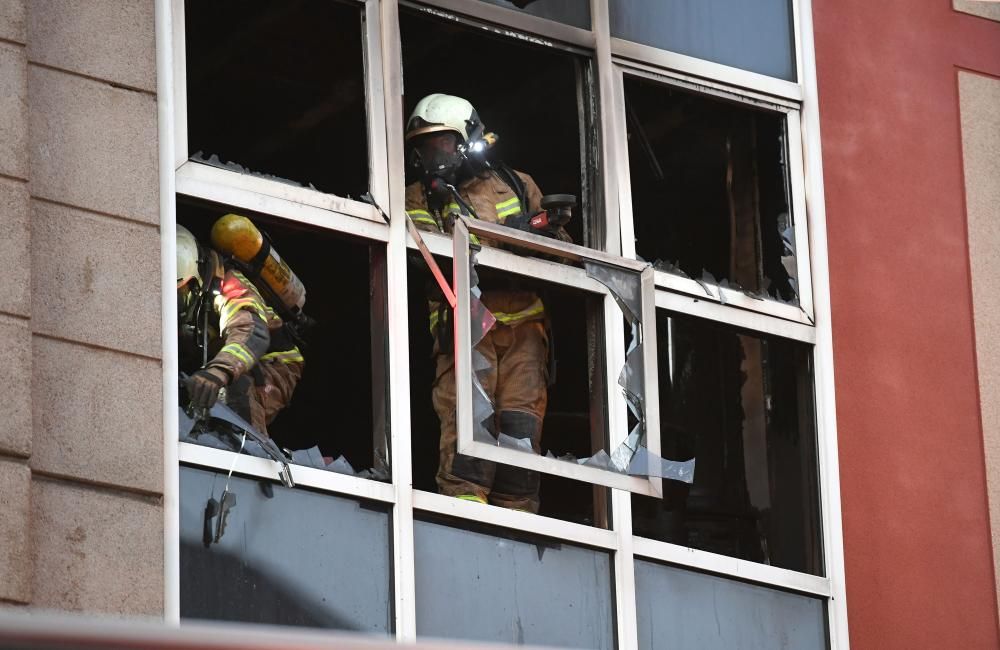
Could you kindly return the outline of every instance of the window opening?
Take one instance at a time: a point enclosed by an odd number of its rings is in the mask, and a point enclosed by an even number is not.
[[[591,229],[599,207],[595,198],[598,165],[596,144],[599,140],[595,108],[596,96],[590,58],[573,50],[545,46],[498,34],[490,28],[456,17],[449,21],[421,10],[402,6],[399,13],[404,79],[404,114],[409,117],[420,99],[434,92],[464,97],[476,108],[487,131],[497,134],[500,138],[491,151],[491,159],[505,161],[511,168],[530,174],[543,192],[573,194],[580,202],[566,228],[573,241],[600,248],[603,243]],[[406,184],[419,180],[419,172],[408,165]]]
[[[599,300],[536,281],[516,281],[520,290],[541,294],[546,310],[561,315],[549,322],[549,341],[554,343],[552,362],[555,368],[555,383],[547,387],[547,405],[542,425],[545,448],[558,449],[582,458],[591,455],[592,438],[599,447],[605,444],[607,423],[603,363],[604,351],[599,339],[589,335],[590,327],[603,329]],[[414,489],[438,492],[436,477],[440,460],[440,419],[434,407],[431,388],[449,368],[447,358],[436,354],[436,338],[429,325],[428,285],[433,282],[423,268],[423,261],[414,258],[410,261],[415,272],[409,274],[410,369],[411,373],[411,419],[414,432],[412,446]],[[572,522],[607,528],[609,496],[605,488],[543,474],[540,486],[540,514]],[[509,286],[515,280],[500,271],[484,268],[479,271],[488,283]],[[448,279],[452,277],[451,260],[435,257]],[[591,438],[578,435],[582,431],[591,431]]]
[[[369,160],[366,123],[363,6],[334,0],[221,0],[213,2],[187,1],[185,5],[189,150],[195,160],[315,188],[324,192],[356,197],[369,190]]]
[[[664,457],[676,458],[698,457],[698,470],[692,484],[665,481],[663,500],[633,495],[633,531],[637,535],[797,571],[823,575],[818,497],[817,455],[810,347],[793,341],[754,334],[659,310],[657,314],[661,439]]]
[[[480,0],[486,3],[515,10],[536,16],[553,20],[584,29],[590,29],[591,25],[590,7],[588,2],[582,2],[578,0]]]
[[[190,231],[204,249],[212,247],[212,227],[223,214],[234,213],[249,218],[304,285],[308,299],[303,310],[314,323],[303,332],[296,346],[302,357],[300,376],[288,401],[286,386],[279,383],[274,387],[253,368],[283,362],[283,358],[261,357],[243,377],[239,388],[228,387],[219,399],[254,426],[260,421],[254,418],[253,403],[263,404],[269,414],[278,409],[272,421],[257,427],[283,451],[291,463],[381,480],[389,480],[387,437],[386,318],[385,244],[367,241],[281,219],[190,199],[180,200],[177,213],[178,224]],[[194,432],[180,431],[182,440],[234,451],[241,449],[240,439],[213,420]],[[196,341],[182,335],[180,368],[190,375],[205,363]],[[209,309],[209,359],[228,339],[217,332],[223,315]],[[272,457],[250,441],[243,446],[243,453]],[[280,342],[285,335],[283,330],[268,333],[272,342]],[[245,296],[228,303],[240,310]],[[182,407],[187,407],[187,390],[182,390]],[[182,413],[182,423],[191,421]]]
[[[791,209],[787,138],[785,116],[626,75],[625,88],[635,249],[639,257],[652,261],[658,269],[692,278],[700,283],[741,290],[749,296],[798,304],[797,274]]]

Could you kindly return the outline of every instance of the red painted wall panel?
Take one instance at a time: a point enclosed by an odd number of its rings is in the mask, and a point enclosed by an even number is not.
[[[949,0],[813,0],[829,243],[848,607],[853,648],[1000,648],[979,410],[965,214],[956,66],[1000,75],[1000,24],[952,11]]]

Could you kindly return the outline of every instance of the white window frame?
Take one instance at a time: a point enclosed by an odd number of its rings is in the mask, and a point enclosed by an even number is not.
[[[475,440],[473,435],[472,358],[470,311],[470,233],[544,253],[581,261],[604,263],[635,274],[641,297],[640,318],[643,349],[643,396],[644,430],[657,433],[645,437],[651,454],[659,454],[659,429],[655,313],[652,268],[576,245],[548,240],[538,235],[523,234],[506,227],[460,218],[455,221],[453,236],[453,261],[457,302],[456,310],[455,367],[457,406],[456,420],[458,452],[469,456],[562,477],[655,497],[662,497],[662,479],[655,477],[644,478],[549,458]],[[548,281],[603,296],[605,314],[614,301],[610,291],[582,269],[542,260],[534,260],[545,272],[540,274],[532,273],[522,260],[508,271],[532,277],[543,277]],[[609,393],[603,397],[621,409],[624,399],[617,382],[617,372],[606,376],[605,383]],[[616,422],[608,425],[609,454],[628,437],[629,432],[615,426]],[[624,341],[604,337],[607,357],[624,358]]]
[[[788,115],[789,160],[802,160],[802,171],[792,176],[797,256],[808,274],[799,274],[799,287],[811,286],[811,304],[799,296],[806,318],[742,305],[738,295],[712,301],[702,290],[661,281],[655,293],[655,306],[813,345],[821,522],[824,553],[823,578],[633,536],[630,491],[611,488],[611,525],[605,529],[468,502],[412,489],[406,250],[411,247],[403,220],[404,188],[402,80],[398,0],[347,0],[365,8],[366,78],[371,193],[393,218],[387,227],[370,205],[188,161],[184,48],[184,0],[155,0],[158,85],[163,340],[164,526],[165,619],[170,623],[179,623],[179,505],[178,462],[228,471],[234,454],[177,441],[176,298],[174,294],[176,199],[178,193],[252,210],[381,242],[387,246],[388,368],[392,482],[387,484],[295,465],[291,466],[298,485],[391,505],[394,622],[395,638],[407,642],[416,638],[413,526],[414,510],[446,516],[457,522],[484,523],[613,553],[616,645],[622,650],[637,649],[634,561],[636,557],[825,599],[831,648],[849,648],[840,507],[829,289],[811,0],[792,0],[797,80],[796,84],[610,37],[608,0],[591,0],[590,31],[473,0],[423,0],[421,4],[436,11],[474,14],[475,19],[492,23],[497,32],[557,48],[564,44],[591,51],[600,94],[601,178],[605,203],[605,252],[630,258],[635,254],[623,244],[622,223],[630,219],[622,82],[624,73],[653,75],[669,83],[692,83],[751,101],[769,101]],[[500,269],[543,262],[483,248],[478,262]],[[236,471],[268,479],[277,478],[277,465],[270,460],[241,456]],[[617,304],[605,299],[606,340],[625,340]],[[609,404],[610,430],[623,430],[627,412],[622,399]],[[452,240],[430,234],[427,243],[434,253],[451,256]],[[620,369],[624,359],[622,345],[609,345],[608,376]]]
[[[615,60],[616,99],[619,103],[618,115],[624,115],[624,80],[626,75],[639,79],[652,81],[666,88],[674,87],[692,91],[703,96],[713,96],[782,115],[785,124],[787,149],[789,196],[789,210],[794,228],[796,259],[797,306],[769,299],[754,299],[735,289],[704,285],[695,280],[656,270],[656,286],[720,304],[769,315],[811,326],[814,322],[811,275],[808,251],[809,240],[804,188],[804,172],[800,139],[801,127],[797,106],[789,102],[756,94],[737,93],[713,83],[665,72],[651,70],[648,66],[639,66]],[[636,258],[634,216],[629,182],[620,182],[619,197],[623,256]],[[624,181],[631,177],[628,152],[618,160],[617,175]],[[627,142],[625,122],[621,121],[615,125],[620,142]]]

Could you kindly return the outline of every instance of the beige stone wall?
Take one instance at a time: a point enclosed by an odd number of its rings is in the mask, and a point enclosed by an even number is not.
[[[1000,249],[1000,79],[959,71],[959,84],[968,227],[981,407],[995,571],[1000,592],[1000,258],[997,254]]]
[[[162,615],[163,606],[162,428],[157,123],[153,0],[0,0],[0,266],[5,272],[0,299],[0,593],[0,604],[123,614]]]
[[[993,20],[1000,21],[1000,2],[984,0],[953,0],[953,8],[957,11],[974,15]]]

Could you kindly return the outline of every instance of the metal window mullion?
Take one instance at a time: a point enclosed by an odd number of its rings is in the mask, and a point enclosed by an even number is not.
[[[812,344],[817,340],[816,328],[802,323],[783,319],[757,312],[744,310],[690,296],[662,290],[657,290],[656,295],[656,304],[658,308],[753,331],[759,333],[772,335]]]
[[[605,234],[604,251],[616,254],[622,253],[619,186],[627,181],[627,177],[620,178],[620,158],[627,155],[627,147],[617,125],[622,121],[624,113],[619,108],[619,97],[621,90],[613,63],[610,41],[610,24],[607,0],[591,0],[591,21],[596,45],[595,64],[597,68],[598,88],[600,104],[599,129],[601,136],[601,175],[603,182],[604,228]]]
[[[389,205],[389,176],[388,149],[386,127],[386,104],[382,57],[381,21],[379,15],[378,0],[365,0],[365,73],[369,159],[369,190],[377,203],[381,206]]]
[[[439,494],[416,490],[414,494],[414,508],[420,511],[438,514],[473,522],[488,524],[502,528],[560,540],[592,548],[613,552],[619,544],[613,531],[582,524],[573,523],[531,513],[471,502]]]
[[[791,100],[743,88],[735,88],[731,85],[708,78],[697,77],[674,70],[667,69],[639,61],[615,56],[613,60],[615,65],[629,74],[661,83],[678,86],[702,94],[710,95],[724,99],[776,111],[786,111],[800,108],[800,101]]]
[[[170,19],[172,26],[172,88],[167,91],[172,92],[174,105],[173,116],[173,154],[172,159],[173,169],[178,169],[189,157],[187,126],[186,38],[185,17],[185,0],[169,0],[170,6]],[[161,71],[158,76],[163,76]]]
[[[615,105],[613,129],[615,139],[622,144],[617,151],[614,171],[617,178],[617,194],[622,256],[633,259],[637,257],[633,206],[628,145],[627,113],[624,86],[624,71],[616,65],[614,77],[615,95],[614,99]]]
[[[392,487],[385,483],[308,466],[289,464],[295,486],[312,488],[333,494],[337,494],[388,503],[392,503],[394,499]],[[258,477],[276,482],[280,480],[279,476],[280,464],[270,459],[256,457],[225,450],[208,447],[193,443],[175,441],[178,447],[178,458],[180,462],[197,465],[226,473],[233,467],[236,473]]]
[[[416,640],[415,567],[413,527],[413,508],[409,364],[409,349],[406,260],[407,252],[406,227],[404,215],[404,163],[401,145],[403,141],[402,68],[398,5],[393,1],[369,0],[368,15],[373,18],[377,10],[378,16],[384,106],[383,121],[387,145],[386,157],[387,203],[383,206],[393,217],[390,224],[387,261],[389,330],[389,406],[391,459],[395,503],[392,516],[394,620],[396,638],[400,641]]]
[[[695,571],[704,572],[774,588],[787,590],[827,599],[831,593],[831,581],[827,578],[693,548],[642,537],[633,537],[633,553],[641,560],[648,560],[667,564]]]
[[[675,70],[698,77],[723,82],[730,85],[794,101],[802,101],[802,87],[797,83],[665,50],[631,41],[611,37],[611,52],[617,57],[638,61],[668,70]]]
[[[157,94],[158,178],[160,230],[160,264],[162,379],[163,488],[162,492],[163,514],[163,618],[166,625],[175,626],[180,624],[180,494],[177,434],[179,429],[177,405],[179,401],[176,275],[176,178],[174,168],[178,145],[186,152],[186,137],[182,142],[177,134],[177,121],[185,109],[183,96],[178,97],[177,88],[184,83],[183,65],[178,68],[177,60],[178,34],[183,47],[183,0],[155,0],[155,50],[157,74]]]
[[[593,48],[593,36],[590,31],[568,24],[495,5],[477,2],[473,3],[468,0],[419,0],[423,5],[438,8],[448,12],[455,12],[473,16],[478,20],[506,26],[528,34],[535,34],[539,37],[530,40],[558,48],[557,43],[551,43],[549,39],[588,49]],[[422,10],[434,13],[430,9]],[[516,37],[521,35],[507,34]]]
[[[612,490],[612,517],[613,525],[618,541],[618,548],[613,559],[614,574],[617,642],[617,650],[638,650],[637,614],[638,604],[635,583],[635,574],[630,493],[617,490]]]
[[[802,0],[790,0],[792,8],[793,46],[793,51],[795,58],[795,64],[796,80],[800,85],[804,85],[803,82],[802,30],[801,19],[801,4]]]
[[[807,207],[804,163],[803,140],[805,134],[802,129],[801,116],[797,111],[791,111],[787,116],[786,128],[788,148],[787,153],[791,188],[790,207],[793,223],[794,244],[797,269],[797,281],[800,307],[809,317],[814,319],[813,285],[810,261],[809,228],[809,211]]]
[[[612,529],[616,536],[617,546],[613,559],[615,592],[614,597],[617,640],[617,650],[637,650],[638,644],[634,566],[632,549],[631,498],[630,492],[611,489]],[[604,302],[605,333],[607,332],[605,350],[609,428],[609,437],[613,447],[626,438],[628,422],[628,407],[617,380],[617,374],[625,363],[624,335],[624,322],[619,308],[609,295]]]
[[[229,192],[242,194],[246,209],[257,210],[254,197],[262,197],[262,200],[274,199],[301,206],[305,212],[310,209],[347,216],[385,228],[385,222],[374,207],[366,203],[272,180],[192,161],[186,161],[177,169],[178,191],[185,194],[198,195],[198,187],[212,199],[221,193]],[[332,220],[338,217],[331,216],[314,224],[327,229],[348,229]],[[292,219],[296,219],[295,210],[286,210]]]
[[[805,195],[810,222],[810,242],[817,340],[814,352],[820,498],[825,571],[830,580],[831,595],[827,609],[831,647],[837,650],[849,648],[847,609],[836,414],[834,368],[825,205],[814,38],[811,0],[802,0],[800,16],[802,40],[802,84],[805,95],[801,117],[804,140]]]

